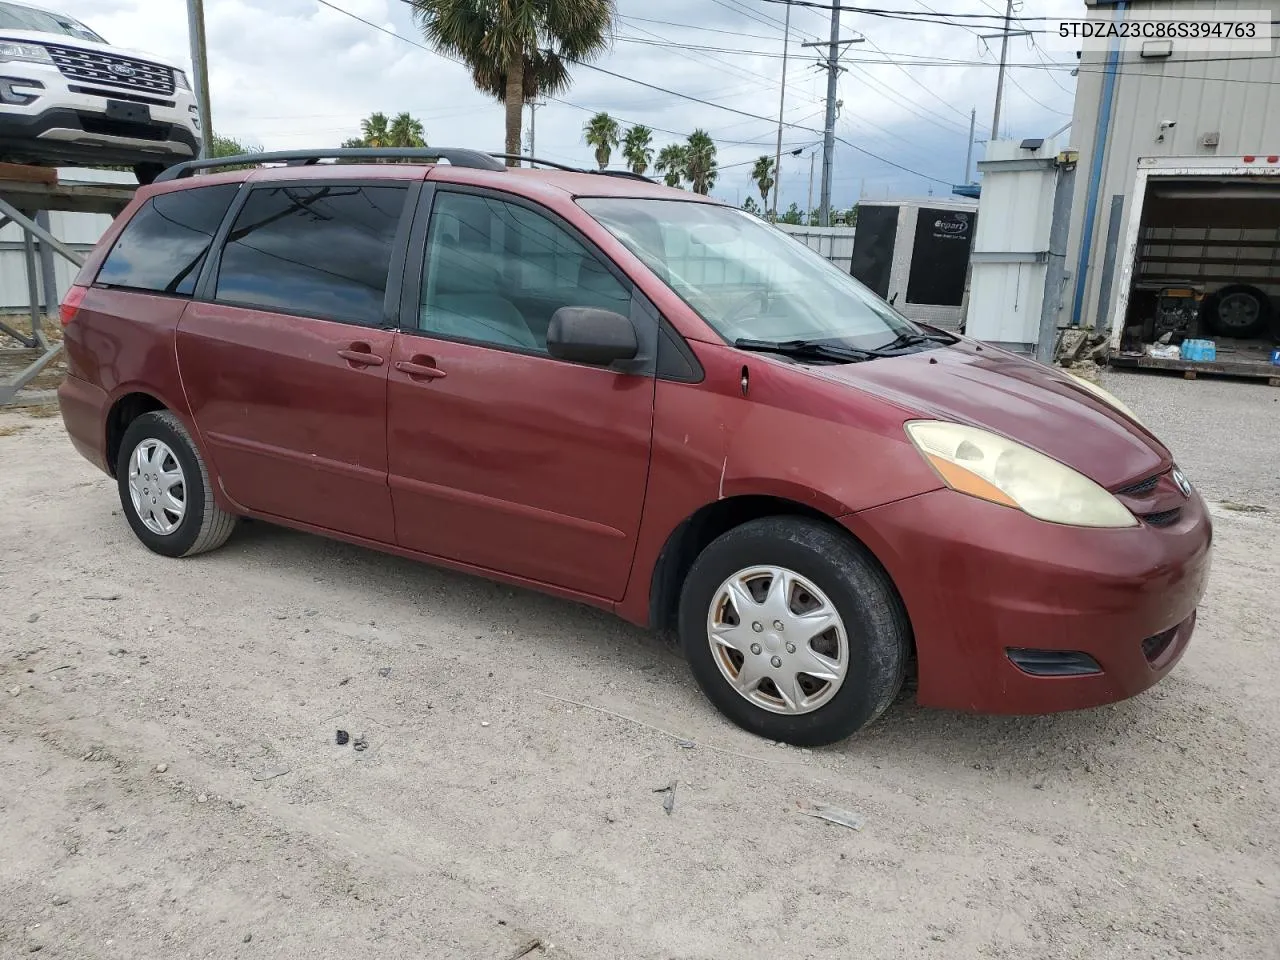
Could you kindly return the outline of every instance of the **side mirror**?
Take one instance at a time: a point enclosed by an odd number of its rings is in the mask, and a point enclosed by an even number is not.
[[[639,349],[636,332],[630,319],[616,312],[590,307],[562,307],[553,314],[547,331],[547,348],[551,357],[569,361],[604,366],[620,360],[634,359]]]

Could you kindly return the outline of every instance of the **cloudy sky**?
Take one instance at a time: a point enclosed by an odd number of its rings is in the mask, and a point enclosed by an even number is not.
[[[504,117],[500,105],[474,91],[466,70],[429,51],[403,0],[205,0],[214,122],[219,132],[277,149],[332,145],[358,133],[359,120],[372,111],[409,112],[423,120],[430,144],[501,149]],[[587,165],[594,161],[581,136],[583,122],[598,109],[654,128],[657,147],[702,126],[717,142],[722,170],[714,194],[738,203],[752,191],[749,160],[773,149],[779,104],[785,6],[769,0],[620,0],[616,41],[596,63],[620,78],[577,66],[572,89],[537,112],[537,153],[549,159]],[[968,20],[963,27],[844,12],[842,36],[864,36],[866,41],[849,47],[839,86],[841,105],[833,184],[833,202],[843,208],[858,198],[949,193],[949,184],[963,181],[970,108],[977,108],[979,141],[990,135],[1000,41],[979,36],[994,33],[993,21]],[[782,205],[808,202],[810,152],[821,140],[826,74],[815,67],[815,52],[798,46],[830,36],[828,11],[794,7],[785,113],[784,150],[804,149],[800,157],[783,156]],[[1010,39],[1009,71],[1001,129],[1005,137],[1044,136],[1069,122],[1075,83],[1068,70],[1045,66],[1071,58],[1033,35]],[[82,20],[112,42],[189,63],[185,2],[175,0],[40,0]],[[1032,17],[1083,15],[1083,0],[1017,0],[1015,29],[1044,30],[1045,23]],[[894,0],[869,8],[985,14],[1004,10],[999,0]],[[637,80],[770,120],[755,119],[643,86]]]

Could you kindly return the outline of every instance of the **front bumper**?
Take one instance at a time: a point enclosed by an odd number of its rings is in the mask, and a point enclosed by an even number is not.
[[[1046,523],[1020,512],[948,490],[938,490],[843,518],[842,522],[879,557],[903,596],[915,635],[919,674],[918,700],[922,705],[993,713],[1038,714],[1095,706],[1130,697],[1155,684],[1171,670],[1186,648],[1208,577],[1212,528],[1203,502],[1195,492],[1182,504],[1177,521],[1160,527],[1146,524],[1119,530],[1093,530]],[[1073,675],[1034,675],[1014,664],[1028,648],[1036,652],[1035,663],[1053,662],[1060,652],[1082,653],[1096,662],[1099,672]]]
[[[171,95],[150,94],[69,80],[54,66],[24,62],[0,63],[0,158],[24,162],[127,165],[151,161],[172,164],[199,155],[201,134],[191,91],[175,89]]]

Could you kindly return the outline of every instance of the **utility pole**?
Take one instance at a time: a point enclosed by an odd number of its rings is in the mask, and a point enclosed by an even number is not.
[[[187,0],[189,27],[189,34],[193,71],[192,82],[197,101],[202,134],[200,158],[208,158],[212,153],[214,132],[211,111],[208,75],[207,48],[203,4],[203,0]]]
[[[859,37],[840,40],[840,27],[841,0],[833,0],[832,7],[830,37],[827,43],[804,43],[804,47],[827,47],[827,57],[819,63],[828,73],[826,108],[823,148],[823,163],[820,196],[820,225],[829,226],[832,175],[834,156],[838,74],[843,70],[838,61],[842,47],[852,43],[863,42],[865,38]]]
[[[785,7],[784,40],[780,101],[775,156],[774,181],[772,195],[772,201],[773,221],[776,222],[780,187],[780,163],[783,132],[783,117],[785,105],[786,80],[789,43],[789,27],[791,12],[791,4],[788,0]]]
[[[1001,36],[1001,51],[991,135],[993,141],[999,139],[998,133],[1007,60],[1007,52],[1010,22],[1012,11],[1013,0],[1007,0],[1003,30]]]
[[[836,105],[838,75],[840,70],[838,63],[841,1],[833,0],[828,58],[828,78],[823,148],[823,162],[819,224],[824,227],[829,226],[830,218],[830,200],[832,171],[834,159],[834,131],[836,116]]]
[[[1013,0],[1007,0],[1003,31],[998,35],[1001,39],[1001,51],[990,141],[999,140],[999,126],[1001,115],[1003,92],[1007,61],[1008,41],[1011,36],[1026,36],[1030,35],[1027,30],[1013,31],[1009,30],[1013,9]],[[996,35],[983,35],[981,39],[992,39]]]
[[[529,156],[532,157],[536,156],[536,111],[547,104],[544,102],[539,102],[535,101],[529,101],[530,117],[529,140]],[[534,166],[531,162],[530,166]]]
[[[976,118],[976,107],[971,109],[969,137],[965,163],[963,183],[967,184],[972,183],[970,175],[974,142]]]
[[[817,153],[816,149],[810,153],[810,170],[809,175],[808,198],[805,214],[807,219],[813,208],[814,163]]]

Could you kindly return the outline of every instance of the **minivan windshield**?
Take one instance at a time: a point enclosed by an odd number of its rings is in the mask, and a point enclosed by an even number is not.
[[[867,351],[900,345],[923,332],[856,280],[799,241],[750,214],[732,208],[700,202],[630,198],[579,198],[579,205],[617,237],[728,342],[793,344],[817,342]]]
[[[10,29],[50,33],[103,43],[107,42],[87,27],[75,20],[64,15],[10,3],[0,2],[0,29]]]

